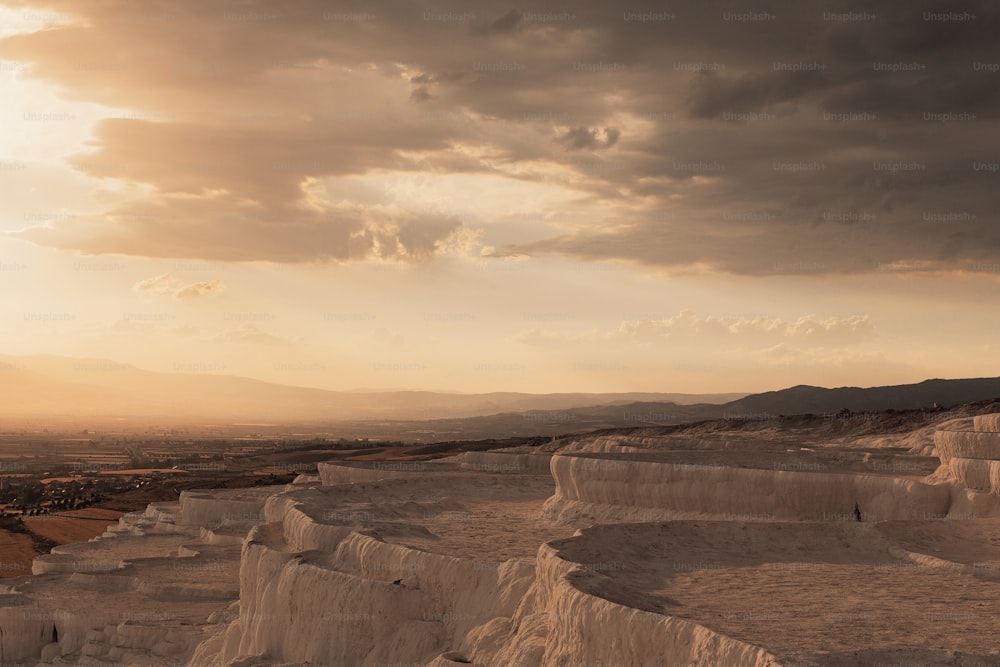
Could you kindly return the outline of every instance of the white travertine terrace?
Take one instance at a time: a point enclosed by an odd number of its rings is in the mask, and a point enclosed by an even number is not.
[[[436,462],[330,463],[284,487],[184,492],[176,503],[153,503],[144,512],[127,515],[95,541],[62,547],[36,559],[32,576],[9,580],[0,590],[0,663],[48,666],[69,664],[211,666],[300,665],[663,665],[737,666],[902,664],[951,665],[996,664],[1000,656],[990,645],[989,619],[1000,615],[1000,549],[989,537],[1000,524],[998,472],[1000,415],[988,415],[934,436],[942,466],[934,475],[894,474],[892,466],[866,471],[862,463],[878,456],[906,472],[907,455],[873,453],[739,450],[734,437],[712,461],[683,440],[647,433],[574,437],[566,447],[470,452]],[[885,607],[859,625],[847,593],[833,593],[847,576],[859,590],[885,590]],[[982,601],[973,616],[955,606],[977,594]],[[825,630],[808,624],[819,613],[828,614]],[[903,636],[894,634],[899,623],[914,625]]]
[[[636,510],[666,510],[726,518],[757,514],[768,519],[819,520],[831,515],[846,516],[852,513],[856,503],[873,519],[914,519],[947,512],[950,500],[949,488],[894,477],[845,473],[796,471],[780,469],[758,469],[680,464],[641,460],[573,455],[557,455],[552,458],[551,470],[556,483],[556,492],[546,505],[546,510],[557,514],[582,512],[608,520],[629,518]]]
[[[196,500],[188,511],[198,516],[199,494],[186,495],[177,503],[152,503],[144,513],[127,514],[101,537],[86,543],[62,546],[34,560],[33,576],[7,580],[6,593],[0,601],[0,664],[125,664],[148,665],[183,664],[203,638],[203,628],[211,615],[225,610],[238,593],[239,552],[246,532],[254,522],[245,521],[238,528],[237,515],[253,503],[258,515],[267,497],[277,489],[212,493],[217,511],[212,513],[211,527],[182,522],[186,503]],[[220,519],[223,514],[232,516],[230,525]]]
[[[935,433],[935,444],[941,461],[956,480],[971,490],[1000,495],[1000,414],[976,415],[972,421],[972,430],[940,430]]]

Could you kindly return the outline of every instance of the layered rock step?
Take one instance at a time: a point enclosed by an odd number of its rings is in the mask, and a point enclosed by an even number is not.
[[[575,453],[551,457],[551,469],[556,485],[555,494],[546,504],[546,512],[558,517],[588,516],[605,521],[662,519],[700,516],[731,520],[853,520],[856,506],[867,520],[918,519],[940,516],[947,513],[950,503],[949,487],[886,475],[848,473],[825,470],[798,470],[779,459],[761,461],[756,468],[672,463],[649,455],[642,456]]]
[[[970,419],[961,420],[952,427],[935,432],[935,446],[941,462],[955,479],[971,490],[1000,495],[1000,414],[975,415],[971,420],[971,429],[968,428]]]
[[[228,608],[239,596],[238,577],[243,536],[259,519],[266,498],[280,489],[254,492],[207,491],[215,500],[212,511],[205,511],[205,494],[182,495],[178,503],[153,503],[143,512],[128,513],[102,535],[89,542],[55,547],[51,553],[35,558],[32,576],[6,580],[0,600],[0,663],[44,666],[74,664],[97,665],[185,665],[204,635],[210,616]]]
[[[953,521],[963,493],[977,494],[977,509],[993,511],[993,460],[983,457],[999,421],[994,415],[955,423],[942,431],[938,452],[954,479],[931,475],[933,459],[898,448],[742,446],[737,433],[727,436],[726,451],[709,452],[700,443],[644,431],[568,438],[566,451],[553,447],[473,452],[434,462],[325,463],[290,486],[185,492],[176,503],[154,503],[141,513],[130,513],[92,542],[59,548],[35,561],[35,577],[11,580],[0,592],[0,662],[30,665],[103,664],[248,667],[270,665],[570,665],[730,665],[737,667],[885,664],[963,665],[1000,663],[988,629],[1000,612],[1000,546],[993,542],[1000,520]]]

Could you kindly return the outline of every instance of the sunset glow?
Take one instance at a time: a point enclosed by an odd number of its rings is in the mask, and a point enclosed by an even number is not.
[[[720,20],[717,6],[684,2],[671,18],[587,2],[563,13],[540,9],[377,3],[331,9],[328,3],[106,2],[7,2],[0,12],[0,294],[0,339],[7,354],[106,358],[157,371],[194,369],[322,388],[415,388],[454,391],[762,391],[792,384],[869,385],[1000,374],[995,337],[1000,314],[992,307],[999,285],[996,143],[996,46],[984,20],[942,30],[933,59],[920,55],[928,23],[917,6],[887,10],[873,21],[850,20],[808,5],[780,9],[775,20]]]

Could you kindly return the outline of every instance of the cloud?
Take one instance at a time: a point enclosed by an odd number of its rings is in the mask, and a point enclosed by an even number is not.
[[[514,338],[515,341],[523,344],[541,347],[556,347],[563,346],[568,343],[574,343],[581,342],[582,339],[580,335],[561,332],[550,331],[536,327],[519,333]]]
[[[803,347],[841,347],[853,345],[874,337],[875,329],[869,317],[857,315],[845,318],[831,317],[821,318],[813,314],[805,315],[793,321],[766,316],[750,317],[724,316],[702,316],[690,310],[683,310],[675,316],[658,320],[641,320],[623,321],[616,333],[619,338],[638,340],[685,340],[705,342],[726,339],[745,344],[759,344],[763,341],[774,340],[794,343]]]
[[[149,293],[161,295],[173,294],[179,281],[170,274],[163,274],[137,282],[132,286],[132,291],[140,293]]]
[[[698,118],[720,118],[727,112],[761,111],[780,103],[802,97],[814,90],[829,89],[829,81],[822,71],[808,71],[788,73],[742,74],[731,76],[724,75],[712,70],[703,70],[693,79],[691,95],[687,102],[691,116]]]
[[[227,343],[250,344],[272,346],[290,346],[300,341],[265,331],[253,323],[244,323],[236,327],[219,333],[212,337],[213,340]]]
[[[457,240],[475,237],[475,230],[466,229],[457,217],[433,212],[406,212],[391,207],[340,205],[313,210],[290,211],[282,215],[244,204],[228,196],[214,196],[206,199],[169,198],[159,202],[140,202],[111,211],[100,219],[76,218],[59,227],[33,227],[11,235],[43,244],[92,254],[113,253],[169,258],[194,258],[213,261],[250,261],[264,259],[278,262],[341,261],[377,259],[399,261],[427,261],[443,248],[454,247]]]
[[[914,371],[906,364],[891,359],[881,352],[823,348],[808,348],[796,347],[787,343],[780,343],[772,347],[758,352],[753,359],[764,368],[781,368],[808,369],[830,371],[841,370],[846,381],[850,381],[872,368],[884,369],[893,374],[903,373],[902,378]]]
[[[500,17],[494,20],[485,26],[480,28],[474,29],[473,33],[479,35],[493,35],[514,32],[521,23],[523,18],[520,12],[512,9]]]
[[[417,103],[427,102],[435,98],[429,91],[426,86],[420,86],[412,91],[410,95],[410,100]]]
[[[615,128],[605,128],[603,132],[603,139],[597,130],[584,127],[570,128],[556,140],[566,146],[566,150],[581,150],[586,149],[593,150],[610,148],[617,142],[620,136],[620,131]]]
[[[372,331],[369,337],[373,341],[379,343],[384,343],[396,346],[404,345],[406,342],[406,337],[400,332],[383,327],[379,327]]]
[[[207,282],[193,283],[178,290],[173,296],[178,299],[187,299],[196,298],[204,295],[223,290],[224,286],[219,279]]]
[[[384,0],[365,3],[366,20],[355,20],[318,0],[228,8],[195,0],[178,0],[162,10],[138,11],[126,0],[47,0],[45,8],[78,17],[72,24],[0,40],[0,58],[32,65],[21,74],[50,82],[69,97],[135,113],[99,122],[87,151],[71,161],[85,175],[130,185],[132,194],[98,212],[11,233],[35,243],[85,252],[245,261],[433,261],[468,223],[449,212],[446,197],[434,211],[329,195],[323,187],[341,180],[415,172],[438,174],[479,173],[577,192],[575,207],[560,213],[580,221],[561,233],[529,234],[497,246],[496,254],[559,255],[582,261],[622,260],[675,273],[690,271],[759,275],[977,270],[1000,254],[1000,202],[995,196],[999,161],[982,139],[997,130],[1000,92],[992,66],[1000,57],[994,34],[1000,8],[993,0],[973,0],[960,9],[890,0],[875,9],[848,1],[825,7],[780,0],[744,12],[721,0],[685,3],[675,19],[654,23],[623,20],[621,7],[604,0],[582,0],[563,13],[535,0],[495,17]],[[662,12],[660,5],[644,0],[628,10]],[[34,8],[30,0],[13,0],[14,10]],[[948,13],[976,16],[948,21]]]
[[[603,346],[610,342],[632,342],[649,344],[718,345],[751,349],[762,349],[765,357],[778,356],[788,349],[847,348],[875,338],[877,333],[869,315],[856,315],[848,317],[820,317],[812,313],[790,320],[762,315],[754,317],[736,316],[705,316],[686,309],[673,316],[659,319],[639,319],[623,320],[616,330],[576,332],[555,331],[536,327],[517,334],[515,340],[528,346],[557,347],[569,344],[598,344]]]
[[[166,273],[137,282],[132,286],[132,291],[139,293],[144,293],[170,297],[181,300],[193,299],[226,289],[221,281],[215,280],[184,285],[182,281],[170,273]]]

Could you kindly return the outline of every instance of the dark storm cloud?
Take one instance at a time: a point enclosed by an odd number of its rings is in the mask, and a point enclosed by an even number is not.
[[[586,149],[591,150],[609,148],[619,141],[620,133],[616,128],[605,128],[602,133],[597,130],[584,127],[576,127],[568,130],[557,139],[569,150],[581,150]]]
[[[1000,97],[999,3],[890,2],[886,3],[714,2],[572,2],[505,6],[483,2],[441,3],[382,0],[358,3],[256,1],[233,4],[184,0],[137,10],[134,3],[50,0],[16,5],[70,12],[84,23],[11,38],[0,43],[0,57],[33,63],[29,74],[56,83],[80,99],[162,115],[162,120],[106,120],[98,126],[91,153],[73,162],[90,175],[149,184],[156,190],[149,201],[23,233],[41,243],[98,252],[290,261],[363,258],[376,254],[425,260],[463,225],[447,213],[416,211],[374,212],[356,202],[332,202],[307,192],[309,182],[385,171],[475,172],[556,184],[580,191],[588,207],[607,212],[604,224],[578,225],[569,234],[506,248],[509,253],[559,253],[587,260],[622,259],[669,269],[691,267],[748,274],[968,269],[993,261],[1000,250],[997,119]],[[572,176],[529,167],[558,165]]]
[[[688,101],[690,114],[697,118],[718,118],[727,112],[752,111],[760,110],[779,103],[804,97],[812,91],[829,88],[829,80],[820,72],[798,72],[780,75],[746,73],[731,77],[723,76],[713,71],[706,70],[699,72],[692,85],[692,93]]]
[[[417,103],[428,102],[436,97],[430,93],[426,87],[420,86],[412,91],[410,95],[411,101]]]
[[[516,10],[511,10],[507,13],[483,27],[474,29],[474,34],[492,35],[513,32],[520,24],[522,20],[521,14]]]

